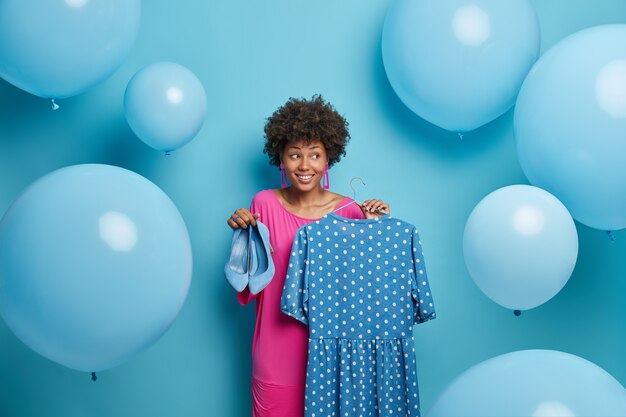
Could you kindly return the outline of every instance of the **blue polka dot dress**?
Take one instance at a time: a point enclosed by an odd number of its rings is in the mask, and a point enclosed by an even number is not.
[[[376,219],[347,219],[331,213],[320,219],[299,229],[293,243],[285,284],[281,299],[281,311],[309,326],[309,348],[305,394],[305,417],[336,417],[419,416],[420,412],[412,325],[435,318],[435,312],[426,274],[419,235],[415,227],[407,222],[387,216]]]

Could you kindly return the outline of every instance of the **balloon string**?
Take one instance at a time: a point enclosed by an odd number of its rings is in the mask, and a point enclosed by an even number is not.
[[[52,109],[55,110],[59,109],[60,107],[55,101],[55,99],[51,99],[52,105]]]
[[[614,235],[611,230],[609,230],[606,232],[611,242],[615,242],[616,239]]]
[[[97,377],[96,372],[92,372],[91,375],[91,379],[92,381],[96,381],[97,379]]]

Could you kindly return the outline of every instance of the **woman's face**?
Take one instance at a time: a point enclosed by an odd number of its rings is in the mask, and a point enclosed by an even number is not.
[[[318,140],[314,140],[309,143],[304,140],[287,145],[284,149],[281,156],[287,178],[291,184],[292,188],[303,192],[313,190],[320,186],[320,182],[328,160],[326,150],[324,144]]]

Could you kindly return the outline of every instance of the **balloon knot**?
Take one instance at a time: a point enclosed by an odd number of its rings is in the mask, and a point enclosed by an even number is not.
[[[519,310],[514,310],[514,314],[515,316],[519,316],[521,315],[521,311]]]
[[[457,132],[457,134],[460,140],[463,140],[463,136],[465,135],[461,134],[463,133]]]
[[[616,239],[612,231],[610,230],[609,230],[606,232],[611,242],[615,242]]]
[[[97,377],[96,372],[91,372],[91,379],[92,381],[96,381],[97,379]]]
[[[52,109],[55,110],[59,109],[60,107],[55,101],[54,99],[51,99],[52,105]]]

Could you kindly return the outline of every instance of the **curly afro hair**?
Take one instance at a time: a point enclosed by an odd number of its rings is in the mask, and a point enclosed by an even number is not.
[[[347,120],[337,112],[331,104],[325,101],[321,95],[314,95],[311,100],[290,98],[284,105],[280,107],[268,118],[264,128],[266,142],[264,148],[264,153],[268,154],[271,165],[280,166],[280,156],[287,144],[304,140],[308,142],[319,140],[324,144],[327,153],[329,167],[339,161],[345,153],[345,148],[350,138]]]

